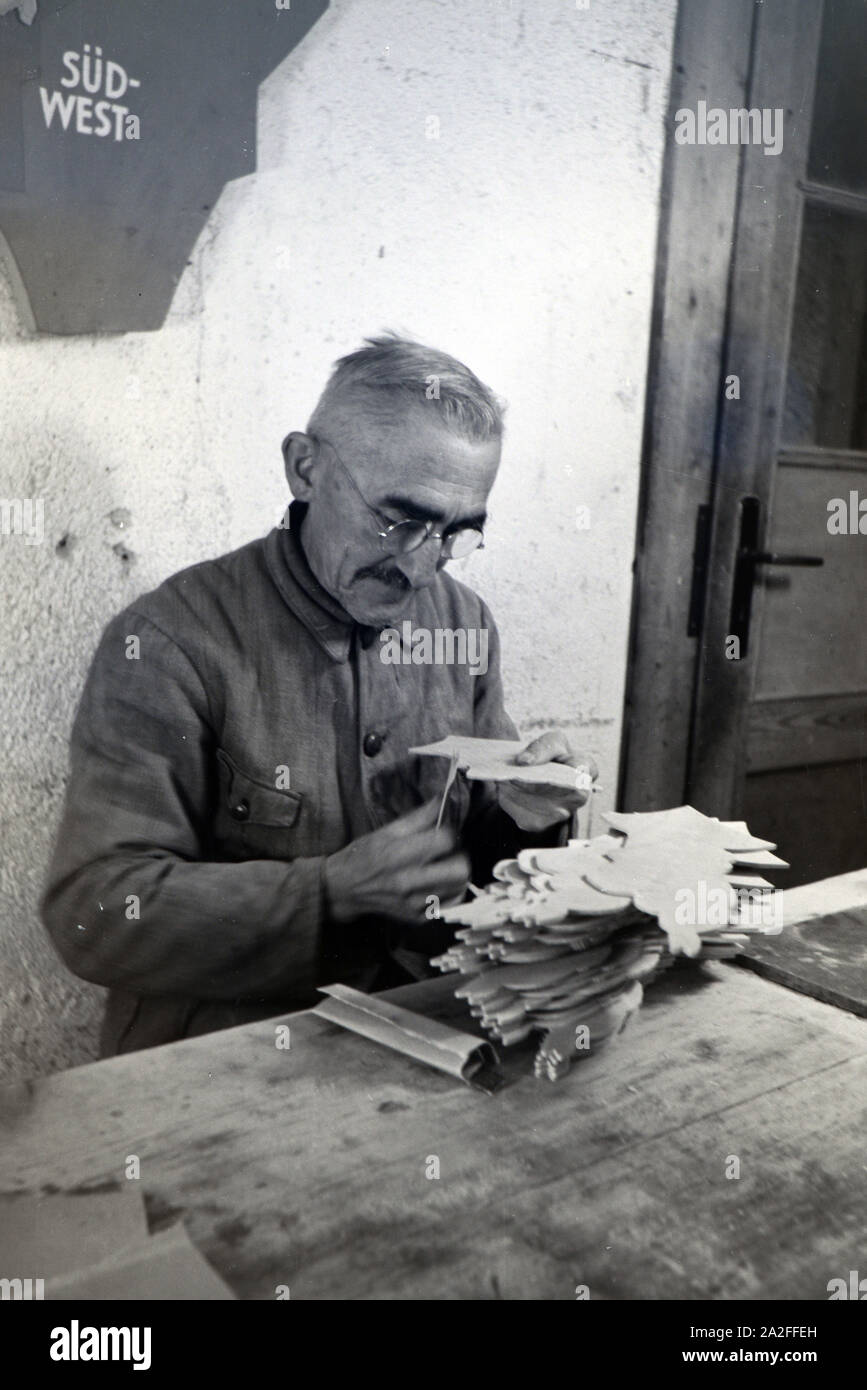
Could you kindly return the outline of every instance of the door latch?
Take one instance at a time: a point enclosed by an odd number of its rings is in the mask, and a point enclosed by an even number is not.
[[[753,591],[757,566],[762,565],[817,567],[824,565],[824,558],[815,555],[782,554],[758,549],[760,502],[757,497],[748,496],[741,499],[741,514],[739,543],[735,566],[729,627],[729,634],[738,638],[741,658],[747,654]]]

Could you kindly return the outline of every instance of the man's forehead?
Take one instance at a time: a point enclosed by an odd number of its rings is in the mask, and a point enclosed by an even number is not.
[[[425,493],[441,495],[446,491],[456,491],[464,498],[484,499],[490,490],[499,464],[501,447],[499,439],[473,441],[456,432],[431,411],[422,409],[409,410],[401,417],[391,416],[385,420],[367,419],[354,434],[353,456],[365,481],[374,485],[380,496]]]

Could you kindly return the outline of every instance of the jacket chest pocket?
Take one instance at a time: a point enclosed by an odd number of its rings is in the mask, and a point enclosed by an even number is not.
[[[216,848],[224,858],[238,860],[261,858],[289,859],[293,837],[290,833],[298,820],[303,800],[301,793],[276,787],[245,771],[221,748],[216,753],[219,775],[218,799],[214,827]]]

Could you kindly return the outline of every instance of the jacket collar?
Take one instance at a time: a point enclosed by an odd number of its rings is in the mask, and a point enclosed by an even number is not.
[[[264,542],[266,562],[272,577],[286,604],[333,660],[345,661],[349,658],[355,634],[366,649],[375,638],[378,630],[357,624],[343,608],[321,585],[310,568],[300,540],[300,532],[308,504],[295,500],[290,505],[282,522],[267,535]]]

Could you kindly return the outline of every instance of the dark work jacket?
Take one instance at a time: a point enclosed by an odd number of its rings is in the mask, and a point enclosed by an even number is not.
[[[474,676],[467,665],[385,663],[378,632],[358,627],[314,579],[298,538],[305,507],[292,504],[291,524],[216,560],[200,563],[171,577],[109,622],[96,652],[74,723],[65,806],[42,902],[43,919],[63,959],[76,974],[110,988],[101,1052],[112,1055],[311,1005],[317,985],[338,980],[370,989],[410,979],[390,962],[424,959],[451,939],[443,923],[398,927],[366,919],[345,927],[330,923],[323,883],[324,858],[442,791],[449,764],[442,759],[412,757],[407,749],[454,733],[498,738],[518,736],[503,707],[496,628],[482,599],[442,571],[399,618],[428,629],[488,629],[488,671]],[[559,842],[562,829],[524,836],[497,806],[492,786],[457,779],[447,812],[472,860],[475,881],[485,882],[495,861],[528,843]]]

